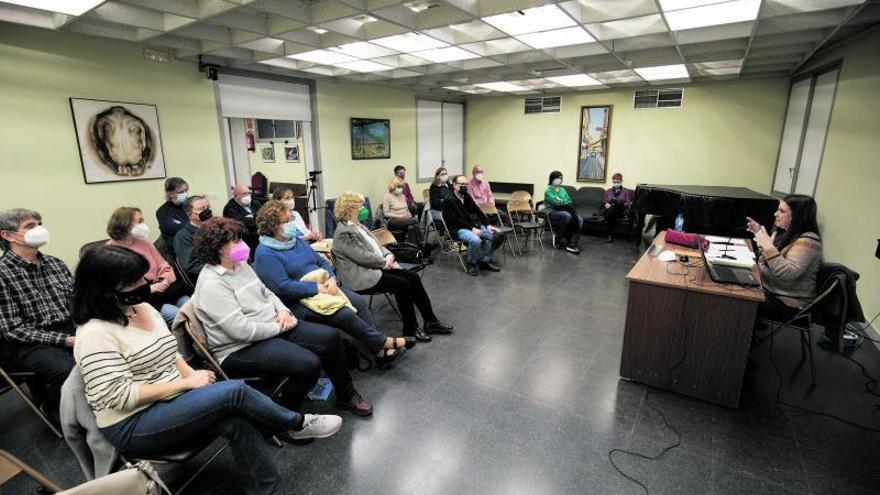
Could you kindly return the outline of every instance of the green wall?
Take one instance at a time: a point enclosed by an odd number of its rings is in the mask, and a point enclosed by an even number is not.
[[[575,184],[581,105],[613,105],[610,127],[607,184],[614,172],[622,172],[625,183],[632,187],[639,183],[728,185],[748,187],[766,193],[771,183],[783,122],[788,83],[782,79],[761,79],[685,86],[683,107],[679,108],[653,109],[633,109],[633,88],[586,92],[563,95],[559,113],[525,115],[522,96],[477,98],[468,101],[466,128],[466,169],[475,164],[483,164],[488,180],[535,182],[537,192],[546,186],[549,172],[555,169],[563,172],[566,183],[577,187],[596,183]]]
[[[1,170],[0,210],[16,207],[25,207],[41,211],[52,240],[44,251],[63,259],[73,270],[81,244],[106,237],[106,221],[114,208],[124,205],[141,207],[155,237],[158,232],[154,211],[164,200],[162,179],[86,185],[84,181],[68,98],[77,97],[157,104],[167,174],[183,176],[190,182],[192,192],[205,192],[221,198],[213,200],[219,210],[227,198],[213,88],[191,63],[175,62],[160,64],[144,60],[141,47],[92,37],[64,34],[0,23],[0,130]]]
[[[832,114],[815,195],[819,209],[825,256],[827,260],[842,263],[859,272],[858,295],[868,320],[880,311],[880,261],[874,255],[880,233],[880,148],[880,100],[876,97],[880,84],[880,65],[877,58],[880,53],[880,28],[874,30],[820,55],[805,70],[815,68],[837,60],[842,61]],[[874,327],[880,333],[880,322],[875,322]]]

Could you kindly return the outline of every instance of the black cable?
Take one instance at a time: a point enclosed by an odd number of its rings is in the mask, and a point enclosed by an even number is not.
[[[875,396],[880,397],[880,393],[877,392],[877,380],[870,375],[862,363],[848,355],[842,353],[841,356],[857,365],[866,381],[864,385],[867,392]]]
[[[646,390],[645,401],[645,405],[649,407],[659,415],[665,427],[669,429],[675,434],[676,438],[674,443],[663,448],[658,454],[651,456],[635,451],[615,448],[608,451],[607,456],[611,464],[615,469],[619,473],[627,479],[637,484],[644,490],[646,495],[650,495],[650,491],[644,483],[633,477],[625,473],[615,462],[612,456],[613,453],[619,452],[651,461],[656,461],[662,458],[665,454],[681,445],[681,435],[679,431],[667,421],[666,417],[662,412],[649,402],[649,398],[652,394],[658,395],[662,392],[651,392]]]

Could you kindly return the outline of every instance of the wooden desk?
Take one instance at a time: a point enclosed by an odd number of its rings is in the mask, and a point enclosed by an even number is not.
[[[620,375],[625,378],[730,407],[738,405],[749,345],[758,306],[764,299],[763,292],[757,288],[748,289],[735,285],[723,285],[712,282],[703,264],[699,250],[665,243],[665,231],[657,235],[654,242],[659,248],[657,253],[665,249],[690,256],[689,263],[663,262],[645,252],[626,277],[630,281]],[[752,267],[753,274],[759,278],[757,267]]]

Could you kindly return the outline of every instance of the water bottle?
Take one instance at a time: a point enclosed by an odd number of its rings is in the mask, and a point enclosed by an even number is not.
[[[679,232],[683,232],[684,226],[684,217],[682,213],[679,213],[675,219],[675,223],[674,230]]]

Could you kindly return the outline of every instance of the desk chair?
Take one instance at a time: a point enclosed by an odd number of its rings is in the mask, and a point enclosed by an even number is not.
[[[36,377],[36,373],[30,372],[7,372],[0,366],[0,373],[6,385],[0,386],[0,396],[11,390],[15,392],[26,404],[46,425],[58,439],[62,439],[63,437],[56,427],[37,405],[33,397],[21,388],[20,383],[27,378]]]
[[[516,233],[513,227],[504,225],[503,220],[496,207],[494,204],[478,205],[482,212],[491,220],[491,216],[494,215],[497,220],[498,225],[493,225],[502,233],[506,235],[511,234],[514,242],[512,243],[505,242],[505,246],[510,250],[513,256],[517,256],[516,251],[513,246],[518,244]]]
[[[510,200],[507,205],[508,216],[515,232],[518,230],[523,233],[523,240],[525,244],[529,241],[528,237],[530,232],[534,234],[535,238],[539,244],[542,255],[545,251],[542,240],[543,224],[537,221],[534,212],[526,200],[518,199],[520,200]],[[520,244],[520,252],[522,252],[522,244]]]

